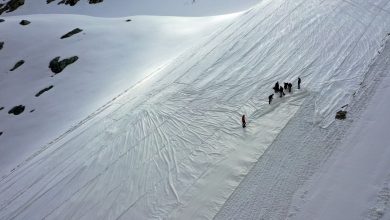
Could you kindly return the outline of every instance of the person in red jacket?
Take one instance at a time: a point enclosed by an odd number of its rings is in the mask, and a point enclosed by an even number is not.
[[[246,126],[246,122],[245,115],[242,115],[242,125],[244,129]]]

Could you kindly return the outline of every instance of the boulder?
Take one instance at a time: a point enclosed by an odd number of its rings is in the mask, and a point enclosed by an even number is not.
[[[4,44],[4,42],[0,42],[0,50],[3,48]]]
[[[20,25],[26,26],[27,25],[31,23],[30,21],[26,20],[22,20],[20,23]]]
[[[23,113],[24,109],[25,111],[25,106],[21,105],[13,107],[11,110],[9,110],[8,114],[11,114],[18,115],[22,113]]]
[[[346,119],[347,111],[346,111],[341,110],[337,112],[335,118],[339,120],[345,120]]]
[[[78,59],[77,55],[72,57],[61,60],[60,62],[60,57],[57,57],[52,60],[49,64],[49,67],[53,73],[57,74],[61,72],[69,65],[77,61]]]

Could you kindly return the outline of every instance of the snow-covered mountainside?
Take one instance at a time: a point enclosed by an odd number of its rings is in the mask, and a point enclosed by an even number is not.
[[[222,219],[243,219],[285,217],[292,196],[304,179],[294,180],[293,169],[306,173],[305,167],[311,166],[310,172],[331,154],[333,148],[317,149],[311,144],[297,146],[301,151],[283,151],[289,154],[284,158],[268,157],[269,161],[280,161],[281,166],[266,166],[265,185],[258,186],[261,197],[249,196],[247,203],[236,193],[231,196],[251,169],[257,167],[262,156],[267,156],[283,133],[317,134],[318,139],[307,138],[305,143],[325,144],[327,135],[334,126],[336,112],[352,103],[356,94],[363,86],[368,72],[376,62],[389,36],[390,24],[390,3],[385,0],[356,0],[352,2],[340,0],[263,0],[243,13],[214,17],[191,18],[135,16],[116,18],[89,17],[84,15],[11,15],[24,12],[22,7],[3,18],[0,28],[3,48],[0,52],[0,105],[7,105],[0,113],[0,125],[4,132],[0,137],[2,174],[6,174],[0,179],[0,219],[211,219],[216,216]],[[280,98],[277,93],[271,103],[267,102],[276,81],[293,83],[293,91]],[[93,6],[107,9],[101,17],[115,17],[106,0]],[[21,115],[8,115],[10,108],[20,104],[27,106]],[[290,124],[292,120],[299,121],[300,115],[309,126],[295,130]],[[65,69],[52,58],[72,58]],[[75,27],[83,30],[68,38],[60,38]],[[273,190],[284,184],[293,186],[284,193]],[[243,129],[240,123],[243,113],[247,118],[247,127]],[[85,1],[80,1],[75,8],[92,7]],[[183,6],[207,4],[204,1],[188,2]],[[289,147],[279,143],[279,147],[292,149],[297,142],[288,142]],[[296,88],[298,76],[303,80],[301,89]],[[50,9],[71,6],[48,4]],[[253,212],[240,212],[254,207],[262,207]],[[10,70],[18,60],[24,60],[14,70]],[[300,159],[292,163],[283,164],[292,158]],[[89,8],[85,14],[97,16]],[[17,24],[23,19],[29,20],[22,25]],[[6,171],[19,163],[10,173]],[[124,7],[118,14],[127,12]]]
[[[102,18],[79,15],[30,15],[3,17],[5,21],[0,23],[0,40],[3,44],[0,54],[0,107],[4,108],[0,113],[1,126],[0,163],[0,175],[5,174],[20,162],[79,122],[117,96],[160,68],[187,49],[192,47],[219,28],[230,22],[237,14],[212,17],[184,18],[173,17],[137,16],[118,18]],[[61,60],[75,56],[79,58],[59,73],[50,69],[49,64],[55,58],[59,56]],[[25,109],[22,114],[16,116],[8,113],[14,106],[24,105]],[[61,39],[64,35],[77,28],[83,31],[67,38]],[[32,23],[24,26],[19,24],[21,20],[27,20]],[[18,61],[24,62],[21,66],[11,71]],[[38,93],[47,88],[52,88],[37,97]]]
[[[13,15],[44,14],[54,14],[79,14],[102,17],[121,17],[138,15],[181,16],[210,16],[228,14],[245,10],[259,2],[259,0],[203,0],[165,0],[161,1],[151,0],[105,0],[91,5],[91,0],[81,0],[77,1],[73,0],[67,0],[64,2],[74,2],[77,4],[57,4],[65,1],[61,0],[53,0],[48,5],[47,0],[13,0],[16,1],[22,1],[25,3],[12,12],[3,14],[4,16]]]

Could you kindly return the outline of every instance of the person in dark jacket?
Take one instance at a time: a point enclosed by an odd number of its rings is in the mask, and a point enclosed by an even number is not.
[[[302,78],[298,77],[298,89],[300,89],[301,79]]]
[[[273,94],[268,97],[269,99],[269,103],[270,105],[273,99],[273,95],[275,94]]]
[[[274,88],[273,88],[276,94],[277,93],[279,92],[279,84],[280,83],[276,82]]]
[[[246,126],[246,122],[245,115],[242,115],[242,125],[244,129]]]
[[[280,94],[280,97],[283,97],[285,94],[283,90],[283,88],[281,85],[279,90]]]
[[[286,91],[288,87],[288,83],[284,83],[284,88]]]
[[[290,94],[292,91],[292,83],[288,83],[288,90]]]

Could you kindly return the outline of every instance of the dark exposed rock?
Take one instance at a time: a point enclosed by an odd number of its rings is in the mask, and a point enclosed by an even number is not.
[[[11,114],[18,115],[22,113],[23,113],[24,109],[25,111],[25,106],[21,105],[13,107],[11,110],[9,110],[8,114]]]
[[[78,0],[63,0],[58,3],[59,5],[62,4],[73,6],[77,4],[80,1]],[[89,2],[88,0],[89,4],[95,4],[103,2],[103,0],[89,0]]]
[[[0,136],[4,135],[3,134],[2,130],[0,133]]]
[[[27,25],[31,23],[30,21],[26,20],[22,20],[20,23],[20,25],[26,26]]]
[[[23,60],[21,60],[17,62],[11,70],[10,68],[10,71],[14,71],[15,70],[25,63],[25,61]]]
[[[5,20],[4,19],[0,19],[0,23],[4,22]]]
[[[15,10],[21,6],[24,5],[24,0],[9,0],[5,5],[1,5],[0,8],[0,15],[4,12],[11,12]]]
[[[346,118],[347,111],[346,111],[341,110],[337,112],[335,118],[341,120],[347,119]]]
[[[3,48],[4,44],[4,42],[0,42],[0,50]]]
[[[126,22],[128,22],[133,21],[131,19],[127,19]]]
[[[89,4],[95,4],[103,2],[103,0],[89,0]]]
[[[0,107],[0,111],[4,109],[4,107]]]
[[[53,85],[50,86],[45,88],[39,91],[35,96],[36,97],[38,97],[44,93],[48,91],[54,87]]]
[[[56,0],[47,0],[47,4],[49,4],[54,1]]]
[[[59,4],[63,4],[72,6],[76,5],[79,0],[63,0],[58,3]]]
[[[61,39],[67,38],[72,36],[83,31],[82,29],[77,28],[73,30],[62,36]]]
[[[31,112],[29,113],[33,113],[35,110],[35,109],[33,109],[29,111]]]
[[[61,72],[69,65],[77,61],[78,59],[78,57],[76,56],[72,56],[74,57],[67,58],[61,61],[60,62],[60,57],[57,57],[52,60],[49,65],[49,67],[53,73],[57,74]]]

